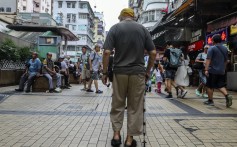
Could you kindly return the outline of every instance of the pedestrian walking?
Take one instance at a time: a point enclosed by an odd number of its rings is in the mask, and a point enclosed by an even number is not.
[[[147,85],[146,92],[151,92],[152,88],[152,83],[151,79],[153,74],[154,69],[152,67],[151,72],[149,78],[147,82]],[[149,56],[147,52],[147,50],[145,50],[144,54],[145,68],[147,68],[149,60]]]
[[[108,72],[109,81],[108,82],[107,87],[110,87],[110,82],[113,82],[113,69],[114,55],[114,51],[112,51],[109,58]]]
[[[166,98],[173,98],[172,91],[172,86],[174,86],[175,87],[177,96],[178,96],[178,88],[175,83],[174,78],[175,80],[175,75],[177,70],[180,65],[180,63],[182,51],[178,49],[176,49],[171,45],[169,45],[169,46],[165,51],[163,59],[164,63],[165,75],[166,88],[168,95],[167,94]]]
[[[71,56],[65,56],[64,61],[69,69],[70,64],[70,60],[71,62],[70,57]],[[71,79],[70,74],[68,74],[68,83],[66,83],[67,87],[72,87],[69,82],[70,77]]]
[[[48,52],[47,54],[47,58],[43,61],[43,65],[42,72],[44,76],[48,79],[49,85],[49,90],[47,91],[45,91],[51,93],[55,91],[56,92],[61,92],[61,75],[55,71],[54,63],[51,58],[52,58],[52,53]],[[53,81],[53,77],[56,77],[57,78],[57,82],[56,87],[54,90]]]
[[[182,47],[181,50],[182,51],[181,64],[178,68],[175,76],[175,81],[174,79],[176,86],[176,92],[178,93],[177,96],[179,98],[184,98],[186,96],[187,92],[187,90],[185,90],[185,87],[189,86],[189,74],[190,66],[189,68],[190,59],[186,52],[184,47]],[[178,91],[180,90],[181,92]]]
[[[197,96],[203,96],[201,97],[207,98],[208,97],[207,93],[206,84],[206,80],[207,82],[206,76],[204,72],[205,63],[206,61],[208,48],[210,48],[209,44],[204,46],[204,50],[201,54],[200,52],[196,58],[194,65],[195,65],[197,66],[193,66],[198,70],[199,75],[200,83],[198,87],[195,91],[195,92]]]
[[[100,54],[100,46],[98,45],[96,45],[94,49],[94,52],[90,54],[89,62],[90,66],[91,78],[88,85],[88,89],[87,92],[94,92],[91,88],[93,80],[94,82],[94,86],[95,84],[96,92],[94,93],[100,94],[104,92],[100,90],[99,89],[98,87],[99,73],[101,69],[102,61],[102,56]]]
[[[38,53],[34,52],[32,54],[32,59],[30,59],[28,63],[26,65],[25,73],[22,75],[20,80],[19,87],[20,88],[14,90],[20,92],[24,91],[25,84],[27,81],[27,87],[25,92],[27,93],[30,92],[30,89],[34,81],[35,77],[38,77],[40,74],[41,66],[41,62],[38,58]]]
[[[161,87],[163,80],[162,74],[164,71],[162,66],[158,61],[158,64],[155,64],[154,73],[156,80],[157,90],[156,91],[157,93],[161,93]]]
[[[59,60],[61,64],[60,69],[60,74],[64,75],[65,86],[63,87],[66,89],[70,89],[69,86],[69,69],[64,59],[65,58],[63,55],[59,57]]]
[[[204,102],[204,104],[213,106],[214,105],[213,96],[213,91],[214,89],[218,89],[225,97],[226,101],[226,107],[230,107],[232,104],[232,96],[228,94],[228,93],[225,87],[226,83],[225,82],[225,74],[226,66],[228,58],[228,52],[227,48],[222,45],[221,42],[222,40],[220,35],[218,34],[212,37],[213,46],[208,49],[206,62],[205,69],[205,74],[207,77],[207,85],[206,83],[208,94],[208,100]]]
[[[136,147],[136,141],[132,138],[135,136],[142,135],[143,131],[143,116],[144,98],[146,77],[149,77],[150,71],[153,66],[156,55],[156,51],[149,32],[148,33],[147,29],[140,24],[134,21],[134,14],[133,10],[129,8],[126,8],[121,11],[119,18],[120,22],[114,25],[110,30],[104,44],[103,67],[103,84],[107,84],[107,78],[108,74],[106,69],[107,69],[109,61],[109,57],[112,50],[115,49],[114,62],[114,66],[113,70],[114,74],[113,79],[113,88],[112,105],[110,115],[113,131],[114,131],[113,138],[111,141],[111,146],[119,146],[121,143],[121,137],[120,132],[122,128],[123,124],[125,107],[126,100],[127,98],[127,121],[128,119],[127,128],[127,135],[124,147]],[[148,51],[149,57],[148,65],[145,71],[144,53],[145,49]]]
[[[90,71],[89,56],[87,54],[87,49],[84,45],[82,48],[82,54],[79,60],[78,61],[77,68],[78,70],[81,69],[81,79],[83,83],[84,87],[82,90],[84,91],[88,90],[87,85],[86,87],[87,81],[91,80],[90,79]]]

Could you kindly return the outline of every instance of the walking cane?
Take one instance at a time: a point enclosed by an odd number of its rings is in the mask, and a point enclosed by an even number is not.
[[[146,107],[145,104],[146,106],[145,101],[146,91],[148,87],[148,84],[145,84],[145,88],[144,99],[143,112],[143,140],[142,144],[143,142],[143,147],[146,147],[146,143],[147,143],[145,138],[146,134],[146,119],[145,115],[146,111]]]

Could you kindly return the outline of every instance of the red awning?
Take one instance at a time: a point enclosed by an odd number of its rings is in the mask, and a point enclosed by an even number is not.
[[[204,41],[202,40],[195,42],[191,44],[188,46],[188,50],[189,52],[193,51],[197,51],[202,49],[204,44]]]

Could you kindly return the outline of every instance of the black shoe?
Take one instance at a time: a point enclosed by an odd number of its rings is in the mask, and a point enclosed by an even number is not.
[[[29,90],[24,91],[27,93],[28,93],[31,91]]]
[[[69,84],[65,86],[69,87],[73,87]]]
[[[95,94],[102,94],[104,92],[100,90],[99,90],[95,92],[97,93]]]
[[[48,90],[49,93],[54,93],[54,89],[49,89],[51,90]]]
[[[64,89],[70,89],[69,86],[65,86]]]
[[[227,95],[226,98],[226,106],[228,109],[231,105],[232,107],[232,99],[233,99],[231,95]]]
[[[85,91],[89,92],[95,92],[93,90],[89,89]]]
[[[205,105],[214,106],[214,102],[212,100],[208,100],[204,102]]]
[[[151,92],[151,87],[149,87],[149,92]]]
[[[23,89],[15,89],[15,91],[19,92],[23,92]]]
[[[110,87],[110,83],[106,86],[109,87]]]
[[[170,93],[169,95],[164,98],[167,98],[172,99],[173,97]]]
[[[120,135],[119,140],[115,140],[114,137],[111,141],[111,143],[112,147],[118,147],[122,144],[121,140],[121,136]]]
[[[137,147],[137,143],[136,140],[133,139],[132,143],[133,144],[129,145],[126,144],[127,140],[125,141],[124,146],[125,147]]]
[[[177,97],[179,95],[179,91],[178,87],[175,87]]]

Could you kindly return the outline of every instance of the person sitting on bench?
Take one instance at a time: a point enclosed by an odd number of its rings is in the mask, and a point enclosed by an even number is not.
[[[27,93],[30,92],[30,88],[32,85],[34,81],[35,77],[39,76],[40,74],[41,65],[41,61],[38,58],[38,54],[35,52],[33,52],[32,55],[32,59],[30,59],[26,66],[26,68],[25,72],[21,77],[19,85],[19,88],[17,89],[15,89],[15,91],[22,92],[24,91],[25,83],[27,83],[27,87],[25,92]]]
[[[42,72],[44,76],[48,79],[49,83],[49,91],[45,91],[51,93],[55,91],[56,92],[61,92],[61,75],[55,71],[54,64],[54,63],[51,58],[52,58],[52,53],[48,52],[47,54],[47,58],[43,61],[43,65]],[[56,89],[54,89],[53,84],[53,77],[56,77],[57,79]]]

